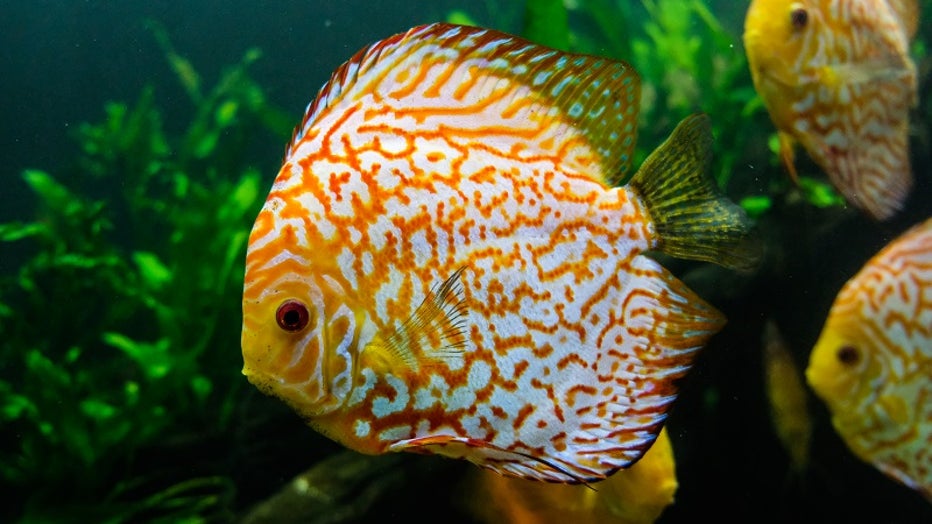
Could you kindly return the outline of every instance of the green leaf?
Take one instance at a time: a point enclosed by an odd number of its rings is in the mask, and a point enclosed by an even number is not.
[[[813,205],[820,208],[825,208],[833,206],[843,206],[845,202],[844,198],[829,184],[809,177],[799,176],[799,186],[806,200]]]
[[[136,405],[139,401],[140,395],[140,387],[138,383],[134,381],[127,381],[124,386],[124,392],[127,406],[132,406]]]
[[[758,218],[768,211],[772,206],[772,199],[766,195],[755,195],[751,196],[745,197],[740,201],[740,205],[751,218]]]
[[[779,155],[781,149],[779,136],[777,133],[773,133],[768,136],[768,149],[775,155]]]
[[[99,422],[107,421],[117,415],[118,409],[112,405],[103,401],[95,399],[86,399],[80,402],[80,409],[84,415]]]
[[[212,129],[203,133],[194,145],[193,153],[196,158],[203,159],[210,155],[215,149],[220,137],[220,131]]]
[[[31,418],[36,418],[39,412],[38,408],[34,402],[29,397],[14,392],[9,384],[5,382],[0,382],[0,421],[6,422],[26,417]]]
[[[216,123],[221,127],[228,127],[233,124],[237,116],[239,108],[239,103],[235,100],[225,100],[217,109],[215,115]]]
[[[193,66],[187,59],[175,52],[167,32],[161,24],[152,20],[147,20],[147,26],[152,32],[160,46],[166,59],[189,96],[195,103],[199,103],[203,99],[200,88],[200,78],[196,70]]]
[[[208,378],[201,375],[199,375],[191,379],[190,385],[196,397],[202,402],[206,400],[213,388],[213,384]]]
[[[173,183],[173,192],[175,197],[179,199],[184,199],[187,195],[191,184],[188,176],[185,173],[177,172],[173,174],[171,179]]]
[[[51,233],[47,225],[43,223],[25,223],[13,222],[11,223],[0,224],[0,241],[7,242],[11,242],[34,236],[50,235]]]
[[[173,275],[172,271],[165,266],[154,253],[142,251],[136,251],[131,255],[134,261],[144,282],[149,289],[157,290],[161,289],[167,284],[171,282]]]
[[[233,189],[224,206],[220,210],[218,214],[218,220],[227,223],[227,225],[232,225],[238,222],[244,217],[245,213],[252,211],[260,195],[260,184],[261,176],[256,170],[248,170],[240,179],[237,184]]]
[[[27,351],[25,361],[27,371],[34,375],[29,379],[37,380],[46,387],[54,389],[67,389],[71,383],[71,375],[67,370],[57,365],[40,351],[36,349]]]
[[[464,11],[460,10],[451,10],[446,17],[446,22],[453,24],[471,26],[477,26],[479,25],[474,18]]]
[[[43,171],[37,170],[27,170],[22,174],[25,181],[39,196],[49,208],[59,211],[64,211],[70,203],[74,202],[76,199],[65,187],[57,182],[49,175]]]
[[[139,365],[149,380],[156,380],[164,377],[172,370],[173,358],[169,352],[170,342],[168,338],[163,338],[154,343],[137,342],[121,334],[112,332],[105,332],[102,336],[105,343],[120,350]]]

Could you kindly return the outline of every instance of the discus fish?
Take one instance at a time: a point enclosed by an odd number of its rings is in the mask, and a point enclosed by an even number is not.
[[[905,233],[874,256],[843,288],[833,304],[822,332],[812,352],[806,375],[810,385],[831,411],[833,425],[855,455],[901,483],[920,492],[932,503],[932,218]]]
[[[707,171],[712,140],[707,116],[686,119],[622,189],[608,185],[623,174],[632,159],[640,80],[628,64],[556,51],[492,30],[437,24],[418,27],[370,45],[337,69],[308,110],[249,238],[243,302],[243,372],[256,387],[285,401],[316,430],[351,449],[372,454],[405,450],[463,458],[507,475],[561,482],[593,482],[638,459],[652,443],[675,396],[674,379],[686,373],[698,349],[724,324],[724,317],[642,252],[649,249],[737,267],[750,267],[757,253],[743,211],[718,193]]]
[[[779,132],[781,159],[795,181],[794,142],[799,141],[849,203],[879,220],[888,218],[901,208],[913,184],[908,149],[908,111],[918,103],[916,68],[908,53],[909,43],[917,30],[919,11],[918,0],[752,0],[745,20],[744,43],[754,84]]]
[[[778,438],[789,456],[792,469],[796,474],[801,474],[807,469],[812,431],[812,426],[807,404],[806,391],[801,373],[775,322],[768,319],[762,336],[763,350],[764,380],[769,404],[771,421]]]
[[[492,524],[504,522],[515,524],[650,524],[656,521],[667,507],[673,504],[678,485],[672,444],[664,427],[655,442],[639,461],[626,470],[619,471],[598,485],[597,491],[586,486],[535,482],[498,475],[489,470],[477,470],[470,477],[463,499],[468,508],[480,521]]]

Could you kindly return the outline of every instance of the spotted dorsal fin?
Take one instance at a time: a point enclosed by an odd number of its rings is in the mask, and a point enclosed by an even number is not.
[[[492,30],[445,24],[434,24],[418,27],[375,43],[362,50],[336,70],[311,104],[287,151],[286,157],[291,157],[306,136],[313,136],[317,125],[338,107],[344,108],[370,96],[394,109],[393,118],[400,124],[416,121],[423,129],[424,119],[444,117],[446,126],[465,126],[494,140],[488,130],[534,125],[526,134],[528,145],[516,148],[547,153],[570,164],[582,173],[605,182],[616,183],[628,173],[635,147],[640,90],[639,77],[629,64],[595,57],[561,52]],[[456,115],[469,116],[462,124],[456,122]]]
[[[463,331],[463,325],[465,313],[462,297],[462,288],[460,280],[463,269],[459,269],[444,281],[434,286],[415,310],[404,322],[380,330],[370,343],[366,345],[364,351],[376,360],[397,370],[399,366],[418,372],[423,363],[433,360],[447,361],[461,358],[465,345],[465,335]]]

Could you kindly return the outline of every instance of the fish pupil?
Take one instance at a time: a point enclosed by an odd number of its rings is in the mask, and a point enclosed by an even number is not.
[[[308,324],[309,318],[309,313],[307,307],[299,301],[293,300],[288,300],[281,304],[276,313],[276,319],[279,326],[285,331],[294,332],[302,330]]]
[[[838,360],[843,364],[848,365],[852,365],[857,363],[860,359],[860,355],[858,351],[855,347],[851,346],[844,346],[838,349],[837,356]]]
[[[791,11],[790,18],[792,26],[796,29],[802,29],[807,25],[808,21],[808,14],[805,8],[801,7],[797,7]]]

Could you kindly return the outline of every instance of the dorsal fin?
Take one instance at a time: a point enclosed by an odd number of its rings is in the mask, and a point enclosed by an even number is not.
[[[398,107],[416,106],[428,99],[440,97],[448,110],[473,105],[510,87],[510,96],[521,97],[510,101],[512,106],[543,122],[562,123],[567,130],[549,140],[538,140],[535,145],[546,151],[559,152],[578,142],[581,135],[597,156],[600,170],[584,170],[590,176],[615,184],[628,173],[635,147],[640,89],[639,76],[629,64],[596,57],[567,53],[537,45],[522,39],[492,30],[445,24],[432,24],[418,27],[377,42],[363,49],[336,70],[311,104],[286,153],[289,158],[319,120],[331,110],[345,104],[351,104],[366,95],[391,100]],[[503,115],[488,111],[475,116],[480,119],[505,119]],[[463,89],[443,90],[436,87],[442,83],[444,87],[459,86]]]
[[[920,8],[918,0],[887,0],[887,3],[895,13],[899,23],[901,23],[906,33],[907,39],[911,41],[914,37],[918,28],[920,17]]]

